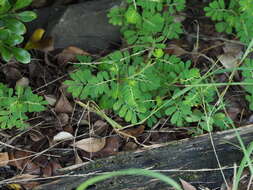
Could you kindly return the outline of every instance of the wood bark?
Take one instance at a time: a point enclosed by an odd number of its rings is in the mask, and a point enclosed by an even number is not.
[[[146,168],[160,171],[164,174],[169,176],[176,180],[183,179],[188,182],[197,187],[201,186],[208,187],[212,189],[220,187],[223,182],[223,179],[217,161],[210,137],[210,134],[206,134],[195,138],[186,139],[157,146],[153,148],[134,152],[121,153],[115,156],[101,159],[83,165],[72,170],[64,170],[63,174],[69,174],[68,177],[59,178],[58,180],[44,184],[36,188],[36,190],[46,190],[50,189],[57,190],[68,190],[75,189],[80,183],[97,174],[85,176],[70,176],[73,175],[81,175],[90,174],[94,172],[100,173],[132,168]],[[234,163],[239,164],[243,156],[242,151],[238,148],[239,142],[236,136],[235,130],[230,130],[226,131],[220,132],[211,135],[220,164],[226,177],[227,178],[233,175],[233,167]],[[160,190],[171,189],[160,181],[145,177],[139,176],[123,176],[121,177],[117,177],[101,182],[88,189],[95,190]],[[245,145],[246,146],[253,141],[253,125],[247,126],[236,129],[240,135]]]

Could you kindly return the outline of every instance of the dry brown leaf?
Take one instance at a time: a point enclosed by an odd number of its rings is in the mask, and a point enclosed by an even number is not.
[[[67,91],[68,85],[67,85],[63,83],[62,83],[59,89],[65,96],[65,97],[70,98],[72,97],[72,94],[71,93]]]
[[[30,160],[29,160],[25,163],[24,163],[23,167],[25,167],[24,172],[27,173],[34,175],[39,175],[41,174],[41,170],[40,166],[36,164]]]
[[[242,109],[240,105],[235,103],[233,105],[233,102],[231,106],[230,104],[229,107],[227,109],[227,113],[231,120],[232,119],[234,122],[242,112]]]
[[[70,46],[66,48],[63,50],[63,53],[68,53],[78,55],[91,55],[89,53],[77,47],[73,46]]]
[[[74,131],[73,126],[69,124],[69,125],[64,126],[63,130],[72,134],[74,133]]]
[[[2,152],[4,153],[0,153],[0,167],[6,166],[8,164],[9,160],[9,154],[6,152]]]
[[[55,105],[57,100],[56,99],[55,95],[46,95],[44,96],[46,100],[49,104],[50,106],[54,106]]]
[[[20,79],[21,78],[22,78],[21,72],[16,68],[15,68],[11,66],[6,65],[6,67],[5,65],[2,69],[2,71],[6,77],[7,81],[16,81]]]
[[[127,142],[123,148],[124,151],[132,151],[137,149],[138,145],[136,143],[132,142]]]
[[[37,178],[35,177],[40,177],[38,175],[24,174],[20,174],[22,175],[18,175],[11,178],[10,181],[17,180],[32,179]]]
[[[105,121],[101,120],[97,120],[94,124],[93,127],[97,128],[104,127],[108,125]]]
[[[25,77],[23,77],[17,81],[16,82],[16,86],[28,87],[29,85],[29,79]]]
[[[69,122],[69,115],[65,113],[62,113],[58,114],[58,119],[60,122],[61,126],[64,126],[68,124]]]
[[[53,51],[54,49],[54,39],[52,37],[48,37],[46,38],[41,40],[38,44],[36,49],[46,52]]]
[[[83,161],[77,152],[76,154],[75,152],[75,164],[79,164],[83,163]]]
[[[219,56],[218,57],[219,60],[225,68],[235,68],[237,65],[239,61],[243,54],[243,46],[238,44],[226,42],[224,46],[223,47],[224,54],[223,54]]]
[[[73,109],[72,105],[70,103],[64,94],[62,93],[60,98],[57,102],[55,107],[55,111],[59,113],[72,113]]]
[[[181,23],[186,19],[187,15],[185,13],[181,13],[179,14],[175,14],[173,15],[173,19],[175,23]]]
[[[108,127],[108,126],[107,122],[106,122],[102,120],[97,120],[94,124],[93,126],[94,132],[96,135],[102,136],[103,133],[107,131]]]
[[[225,68],[229,69],[231,68],[235,68],[237,65],[242,55],[242,52],[237,53],[237,54],[233,52],[228,52],[226,53],[225,53],[219,56],[218,58],[219,60]]]
[[[32,190],[33,189],[39,185],[40,185],[40,183],[35,181],[29,181],[31,182],[23,183],[22,182],[22,187],[23,185],[24,189],[28,190]]]
[[[165,53],[171,55],[173,55],[180,56],[185,54],[188,53],[185,49],[183,49],[184,46],[182,41],[177,40],[174,40],[170,41],[165,49]]]
[[[128,136],[125,137],[133,136],[136,137],[140,135],[144,132],[145,126],[143,125],[139,125],[141,126],[134,127],[127,129],[126,129],[122,131],[121,130],[123,137],[124,135],[124,133],[128,135]]]
[[[180,181],[184,190],[198,190],[196,188],[189,183],[185,181],[182,179],[180,179]]]
[[[243,46],[239,44],[227,42],[225,42],[225,43],[222,49],[223,49],[224,53],[233,52],[235,53],[233,54],[237,54],[243,50]]]
[[[57,55],[57,60],[58,64],[64,64],[68,62],[72,62],[77,61],[76,56],[79,55],[90,55],[89,53],[77,47],[73,46],[68,46],[70,47],[65,48],[61,53]]]
[[[32,141],[37,142],[41,140],[45,137],[43,134],[38,131],[32,131],[28,133],[30,134],[29,135]]]
[[[28,159],[27,157],[31,154],[30,153],[22,151],[18,151],[20,150],[13,152],[15,153],[10,153],[9,156],[9,165],[11,165],[18,168],[18,169],[22,170],[24,166],[25,162],[26,163]]]
[[[93,137],[89,138],[83,139],[82,140],[75,142],[76,143],[72,145],[87,152],[92,153],[97,152],[101,150],[105,147],[106,141],[106,139],[104,138],[91,138]]]
[[[40,156],[33,159],[34,164],[35,163],[41,167],[43,168],[47,166],[45,165],[48,165],[49,161],[47,156]]]
[[[187,51],[180,47],[175,44],[169,44],[166,49],[168,50],[166,52],[171,55],[174,55],[179,56],[183,55],[187,53]]]
[[[66,140],[74,138],[73,137],[73,135],[71,133],[63,131],[60,132],[53,137],[53,142],[56,142]]]
[[[58,169],[61,169],[62,168],[60,164],[58,162],[54,161],[51,162],[52,170],[52,174],[54,175],[58,175],[59,174]]]
[[[52,176],[52,168],[51,164],[48,164],[48,166],[47,164],[45,168],[42,168],[42,176],[44,177],[48,177]]]
[[[94,157],[104,157],[114,155],[118,153],[120,145],[120,138],[117,136],[114,136],[106,138],[106,145],[101,151],[93,153],[91,156]]]

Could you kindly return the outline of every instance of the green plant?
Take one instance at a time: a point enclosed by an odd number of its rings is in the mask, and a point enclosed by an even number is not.
[[[244,77],[244,81],[242,82],[251,83],[253,84],[253,69],[252,71],[253,65],[253,59],[247,59],[244,61],[242,75]],[[245,86],[244,88],[247,93],[246,98],[246,99],[249,103],[249,107],[253,112],[253,91],[252,86]]]
[[[174,16],[177,12],[182,11],[185,7],[185,0],[160,0],[156,1],[148,0],[145,1],[141,0],[127,0],[123,6],[117,7],[112,8],[108,15],[110,19],[108,20],[112,24],[121,26],[121,33],[123,34],[124,38],[128,44],[136,44],[143,45],[144,48],[149,46],[154,47],[160,48],[164,48],[165,46],[163,42],[168,39],[178,38],[182,31],[181,27],[181,23],[174,20]],[[140,45],[138,48],[134,48],[137,52],[140,48]]]
[[[149,59],[145,60],[145,52],[134,56],[131,56],[129,51],[115,51],[102,59],[100,65],[96,66],[86,66],[80,67],[78,71],[69,75],[72,80],[66,80],[64,84],[68,85],[68,90],[76,98],[85,99],[89,98],[97,102],[102,109],[113,109],[117,114],[128,122],[135,124],[148,117],[147,122],[150,127],[157,122],[158,118],[169,116],[171,123],[177,126],[182,126],[191,123],[199,125],[201,129],[209,131],[205,124],[206,117],[202,111],[203,102],[210,109],[213,107],[211,103],[213,102],[215,95],[215,88],[211,86],[199,87],[193,88],[183,95],[175,99],[171,99],[174,95],[183,89],[187,85],[194,84],[202,78],[198,69],[192,68],[190,62],[184,62],[175,56],[162,55],[158,58],[153,54]],[[213,116],[212,124],[226,129],[222,121],[225,119],[225,115],[217,111]],[[167,100],[171,101],[161,109],[160,108]],[[157,110],[155,114],[149,117],[149,114],[155,110]]]
[[[28,119],[26,113],[43,111],[45,109],[44,105],[48,104],[47,103],[46,101],[43,101],[43,98],[37,95],[33,94],[30,88],[26,87],[17,86],[15,90],[15,92],[12,88],[8,88],[4,85],[0,83],[0,128],[7,128],[18,127],[16,128],[26,127],[27,125],[24,121]]]
[[[23,42],[26,29],[24,22],[29,22],[36,18],[36,14],[31,11],[26,11],[16,12],[28,6],[33,0],[0,0],[0,52],[3,60],[8,61],[14,57],[15,57],[17,61],[24,63],[30,63],[30,55],[27,51],[22,48],[16,47]],[[18,86],[14,89],[6,87],[4,84],[0,83],[0,128],[10,128],[15,127],[19,128],[27,126],[25,122],[28,118],[27,113],[43,111],[47,102],[42,100],[43,98],[32,93],[32,90],[28,87],[24,87]]]
[[[236,190],[239,189],[239,183],[243,178],[243,171],[248,167],[250,171],[251,177],[253,174],[253,169],[252,160],[251,156],[253,151],[253,142],[252,142],[247,146],[249,147],[245,147],[241,138],[237,131],[237,137],[240,143],[240,149],[241,147],[244,155],[242,159],[238,169],[235,172],[235,174],[233,182],[233,186],[232,190]],[[251,181],[248,182],[251,183]]]
[[[88,188],[89,186],[94,184],[100,181],[106,180],[106,179],[118,176],[126,175],[130,175],[145,176],[155,178],[159,180],[164,182],[170,186],[171,186],[177,190],[182,190],[182,189],[179,184],[169,177],[160,173],[144,169],[129,169],[125,170],[117,171],[110,172],[106,174],[100,175],[89,179],[81,184],[77,189],[78,190],[84,190]]]
[[[150,127],[157,122],[159,118],[166,116],[170,118],[170,122],[176,126],[195,125],[199,126],[199,131],[212,131],[214,125],[224,129],[228,126],[222,122],[227,120],[224,114],[212,104],[216,94],[216,88],[211,85],[194,87],[177,98],[172,98],[187,86],[195,85],[200,81],[209,82],[206,78],[201,76],[200,71],[196,68],[191,68],[191,61],[184,62],[175,56],[170,56],[164,53],[163,48],[167,39],[176,38],[179,33],[180,23],[174,23],[173,18],[174,13],[183,9],[185,1],[169,1],[165,0],[157,1],[131,1],[127,0],[126,5],[114,8],[109,12],[110,22],[121,26],[121,31],[128,44],[133,45],[133,47],[120,51],[116,51],[104,57],[100,60],[100,64],[95,65],[91,64],[79,67],[78,71],[69,75],[71,79],[64,82],[68,86],[68,90],[75,98],[84,99],[91,99],[98,103],[102,109],[111,109],[126,121],[135,124],[145,120]],[[86,56],[79,56],[80,63],[91,62],[91,58]],[[204,108],[208,111],[216,109],[208,119],[204,113]],[[133,33],[133,35],[126,35],[126,33]],[[147,12],[152,16],[147,16]],[[209,124],[207,128],[207,119]]]
[[[30,55],[27,51],[22,48],[16,47],[18,45],[22,43],[24,39],[23,34],[25,34],[26,30],[26,28],[23,22],[29,22],[36,18],[36,14],[34,12],[30,11],[16,12],[17,11],[28,6],[32,1],[33,0],[1,0],[0,3],[0,52],[2,57],[5,61],[9,61],[13,56],[19,61],[23,63],[29,63],[30,61]]]
[[[253,14],[253,0],[232,0],[228,1],[220,0],[215,0],[210,3],[209,6],[204,8],[206,15],[207,16],[211,17],[212,20],[217,21],[219,22],[217,23],[216,24],[216,28],[218,32],[225,32],[229,34],[233,33],[233,29],[235,29],[237,37],[239,37],[241,41],[247,43],[245,44],[249,44],[250,41],[253,37],[253,18],[252,20]]]

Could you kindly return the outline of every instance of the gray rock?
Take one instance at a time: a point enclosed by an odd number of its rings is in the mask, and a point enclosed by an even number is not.
[[[55,42],[55,48],[64,48],[71,45],[76,46],[90,52],[97,52],[105,50],[111,47],[112,45],[119,44],[120,40],[120,35],[119,28],[112,25],[108,23],[107,13],[110,8],[118,4],[119,4],[119,0],[97,0],[95,1],[90,1],[77,4],[71,5],[67,8],[60,18],[52,18],[48,25],[47,32],[48,30],[48,35],[52,36]]]
[[[54,40],[54,45],[56,49],[61,48],[65,48],[69,46],[75,46],[81,48],[86,51],[93,53],[97,53],[111,48],[120,45],[120,35],[119,28],[111,25],[108,21],[107,13],[111,7],[119,5],[121,1],[119,0],[93,0],[91,1],[83,0],[79,3],[66,6],[60,5],[43,8],[33,10],[38,14],[38,18],[32,22],[27,24],[28,30],[26,37],[27,39],[31,36],[33,31],[38,28],[42,28],[46,30],[46,36],[51,36]]]
[[[37,19],[34,20],[34,21],[27,23],[26,24],[28,30],[27,31],[26,35],[25,36],[27,40],[37,28],[42,28],[46,30],[47,30],[48,26],[50,20],[54,20],[55,22],[60,19],[63,15],[67,8],[66,6],[59,6],[55,7],[47,7],[33,10],[37,15]],[[53,24],[53,23],[54,22],[50,23]]]

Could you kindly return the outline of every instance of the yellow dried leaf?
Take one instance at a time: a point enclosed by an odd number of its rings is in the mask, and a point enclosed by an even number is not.
[[[45,35],[45,30],[41,28],[37,28],[32,35],[29,40],[26,44],[24,48],[28,50],[35,49],[37,49],[43,51],[50,51],[54,49],[53,46],[53,39],[50,37],[43,39],[44,33]]]
[[[23,189],[21,185],[17,184],[8,184],[7,187],[8,185],[8,189],[13,190],[22,190]]]
[[[31,40],[33,42],[39,42],[42,38],[45,33],[45,30],[41,28],[37,29],[36,29],[31,37],[30,41]]]
[[[36,29],[32,35],[29,40],[26,44],[24,48],[28,50],[33,49],[34,49],[36,45],[35,44],[41,40],[45,32],[45,30],[41,28],[37,29]]]

